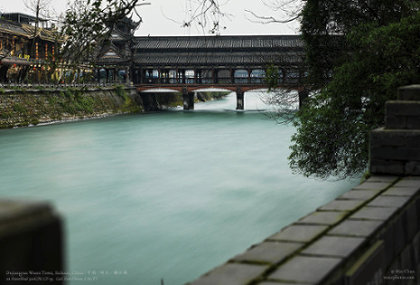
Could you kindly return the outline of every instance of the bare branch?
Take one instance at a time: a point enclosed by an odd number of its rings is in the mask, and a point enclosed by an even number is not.
[[[249,21],[256,23],[260,23],[264,24],[275,23],[283,24],[293,22],[291,21],[297,20],[300,16],[301,15],[296,15],[293,17],[289,18],[285,20],[281,20],[276,18],[272,16],[262,16],[257,14],[252,11],[248,10],[246,10],[244,11],[250,14],[255,18],[259,20],[248,18]]]
[[[292,22],[300,18],[303,4],[303,0],[260,0],[262,4],[278,14],[279,15],[273,16],[264,16],[256,13],[250,10],[245,10],[245,12],[249,14],[248,20],[255,23],[269,24],[270,23],[278,23],[283,24]]]

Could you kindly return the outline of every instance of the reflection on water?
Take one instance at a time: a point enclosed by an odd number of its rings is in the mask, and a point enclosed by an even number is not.
[[[69,270],[90,273],[96,270],[98,281],[85,284],[159,284],[162,277],[167,285],[185,283],[224,261],[347,190],[358,181],[331,182],[311,180],[291,173],[287,160],[293,127],[286,125],[278,125],[259,111],[236,113],[236,97],[232,95],[220,101],[196,104],[194,112],[169,112],[127,116],[41,127],[0,131],[0,163],[1,196],[51,200],[65,217],[67,237],[68,263]],[[256,110],[266,109],[252,106],[259,97],[246,93],[245,99],[246,108]]]

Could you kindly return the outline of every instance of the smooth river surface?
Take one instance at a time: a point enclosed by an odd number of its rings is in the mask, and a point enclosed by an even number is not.
[[[292,174],[287,159],[293,127],[289,125],[279,125],[256,109],[266,108],[257,94],[245,93],[246,108],[255,111],[235,112],[236,98],[232,95],[219,101],[196,104],[196,110],[192,112],[175,111],[159,113],[122,116],[105,119],[0,131],[0,198],[13,198],[52,201],[65,220],[67,244],[67,271],[82,273],[97,280],[84,282],[74,281],[69,284],[113,284],[160,285],[163,278],[165,285],[178,285],[192,280],[308,213],[359,183],[357,179],[346,181],[319,181]]]

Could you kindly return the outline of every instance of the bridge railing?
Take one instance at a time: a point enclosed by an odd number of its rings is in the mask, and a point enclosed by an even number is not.
[[[202,77],[200,78],[142,78],[139,84],[171,84],[175,85],[182,84],[235,84],[242,85],[253,84],[262,85],[266,82],[264,77],[219,77],[215,78],[211,77]]]

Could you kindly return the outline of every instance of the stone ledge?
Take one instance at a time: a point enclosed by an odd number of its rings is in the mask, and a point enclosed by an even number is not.
[[[313,240],[318,236],[327,230],[328,228],[327,226],[315,225],[302,225],[292,224],[279,232],[269,237],[267,240],[272,241],[300,242],[309,242]]]
[[[225,266],[233,264],[253,266],[266,266],[259,276],[253,275],[253,280],[240,283],[232,283],[227,279],[217,283],[218,279],[208,279],[207,275],[200,278],[214,281],[214,283],[192,283],[194,284],[240,284],[244,285],[307,284],[344,284],[353,285],[366,284],[382,278],[386,268],[400,268],[402,261],[394,261],[401,255],[407,261],[407,256],[420,259],[420,251],[415,255],[412,251],[419,251],[420,235],[420,222],[417,218],[420,213],[420,177],[373,176],[348,192],[269,237],[263,242],[252,247],[245,252],[233,258]]]
[[[259,276],[268,269],[268,266],[255,265],[232,263],[228,263],[221,266],[208,273],[197,280],[188,284],[193,285],[214,285],[219,284],[240,285],[247,284]]]
[[[365,238],[352,237],[344,236],[341,237],[337,236],[327,236],[322,237],[301,252],[301,254],[308,255],[322,256],[331,257],[343,258],[351,254],[356,250],[360,248],[361,246],[366,240]]]
[[[344,219],[347,215],[348,214],[344,212],[322,211],[316,211],[304,217],[296,222],[296,224],[313,225],[326,225],[330,226],[335,224]]]
[[[264,242],[251,247],[248,251],[233,258],[232,261],[241,262],[267,263],[274,264],[278,263],[282,261],[303,246],[303,243],[297,243],[273,242]]]
[[[298,282],[313,284],[318,284],[323,281],[328,274],[330,272],[341,264],[342,259],[338,258],[326,257],[322,257],[302,256],[298,255],[293,258],[284,264],[276,270],[270,275],[268,277],[269,280],[287,281],[291,283]]]
[[[387,101],[385,105],[385,129],[420,129],[420,101]]]
[[[420,101],[420,85],[414,84],[413,85],[409,85],[400,87],[398,89],[398,98],[399,100],[416,101]]]

